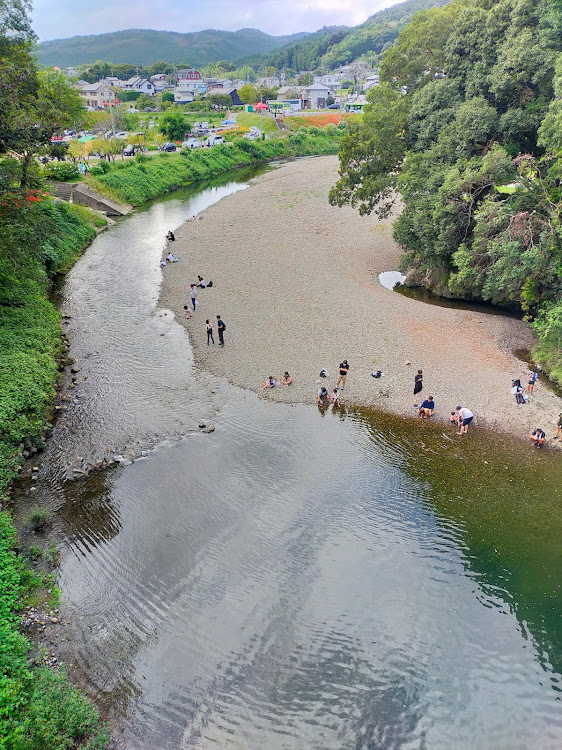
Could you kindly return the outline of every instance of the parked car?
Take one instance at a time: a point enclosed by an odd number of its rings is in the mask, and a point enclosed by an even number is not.
[[[119,131],[115,133],[115,137],[121,139],[127,138],[127,133],[124,131]]]
[[[169,142],[160,147],[160,150],[166,152],[175,152],[176,150],[176,145],[173,143]]]
[[[188,138],[187,140],[182,143],[182,148],[187,148],[192,149],[201,147],[201,142],[199,139],[193,138]]]
[[[146,112],[155,112],[157,111],[156,108],[149,107],[145,107],[144,110]]]
[[[134,156],[135,154],[135,149],[134,145],[130,144],[124,148],[123,153],[124,156]]]
[[[208,145],[211,146],[220,145],[225,143],[225,139],[223,136],[219,135],[211,135],[208,139]]]

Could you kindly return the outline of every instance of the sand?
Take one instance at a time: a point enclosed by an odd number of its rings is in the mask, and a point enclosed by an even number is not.
[[[321,383],[334,388],[340,362],[345,358],[351,364],[342,402],[369,406],[414,418],[413,378],[418,369],[423,369],[423,397],[433,394],[437,408],[433,419],[448,421],[449,412],[460,404],[475,411],[474,427],[483,425],[525,437],[538,425],[552,437],[562,401],[546,384],[538,383],[530,404],[518,407],[509,391],[512,377],[527,383],[528,367],[512,353],[532,346],[530,325],[511,317],[441,307],[405,297],[380,285],[378,273],[397,269],[401,251],[391,237],[391,223],[360,216],[355,209],[330,207],[326,195],[337,178],[337,157],[301,159],[279,167],[254,180],[247,189],[222,200],[202,213],[202,220],[187,222],[177,230],[174,250],[183,256],[180,262],[163,268],[162,306],[170,308],[189,332],[197,366],[277,401],[315,403],[320,369],[327,368],[330,377]],[[182,306],[189,303],[190,284],[200,274],[215,285],[199,292],[198,310],[186,321]],[[293,386],[260,391],[269,374],[279,380],[286,369],[293,377]],[[216,315],[220,313],[227,325],[224,348],[217,346]],[[216,346],[206,347],[205,319],[214,321]],[[382,370],[381,379],[371,377],[372,370]]]

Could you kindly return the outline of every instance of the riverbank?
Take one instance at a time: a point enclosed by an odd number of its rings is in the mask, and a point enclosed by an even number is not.
[[[321,129],[313,127],[301,129],[294,133],[276,133],[263,140],[250,141],[244,138],[237,138],[232,142],[209,149],[201,148],[176,154],[163,153],[149,158],[142,154],[129,161],[103,165],[104,174],[90,175],[87,180],[88,184],[99,193],[115,200],[136,206],[182,187],[241,168],[268,162],[275,159],[284,159],[302,156],[334,154],[338,153],[340,141],[346,127],[333,127]]]
[[[344,395],[344,402],[370,406],[407,417],[415,415],[412,391],[415,372],[422,368],[424,376],[423,396],[435,395],[437,419],[448,423],[448,414],[460,403],[476,412],[475,423],[525,437],[539,425],[552,437],[556,418],[562,410],[562,399],[540,384],[529,405],[518,407],[509,392],[512,377],[526,382],[527,367],[512,352],[533,346],[530,325],[510,317],[434,306],[413,300],[381,287],[377,274],[397,268],[401,251],[391,238],[390,223],[359,215],[354,209],[330,207],[327,194],[337,175],[337,157],[324,157],[293,162],[260,177],[249,188],[206,210],[201,221],[185,223],[176,233],[174,252],[183,255],[182,262],[163,268],[162,304],[172,309],[179,321],[188,328],[197,364],[237,385],[260,392],[269,374],[279,379],[286,369],[294,378],[293,386],[264,392],[262,397],[279,401],[314,403],[319,371],[325,366],[330,376],[324,384],[335,387],[338,364],[346,357],[351,367]],[[220,313],[227,324],[225,349],[206,346],[205,319]],[[189,303],[189,286],[200,274],[215,285],[199,293],[200,308],[186,321],[182,306]],[[382,370],[381,379],[370,377],[373,370]]]

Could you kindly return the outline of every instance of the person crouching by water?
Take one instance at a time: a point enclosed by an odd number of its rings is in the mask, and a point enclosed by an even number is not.
[[[432,416],[434,412],[435,408],[433,397],[431,394],[428,398],[423,401],[419,408],[419,415],[422,419],[426,419]]]
[[[273,376],[270,375],[264,386],[262,387],[262,391],[271,388],[271,389],[275,387],[276,386],[276,382]]]
[[[545,442],[545,432],[541,428],[537,428],[530,434],[530,440],[533,446],[539,448],[543,446]]]
[[[330,397],[328,391],[326,387],[322,386],[317,393],[317,402],[319,406],[323,407],[327,407],[330,402]]]
[[[292,383],[292,378],[288,372],[287,371],[283,374],[282,378],[281,383],[282,381],[282,386],[287,387],[291,385]]]
[[[175,237],[174,233],[170,230],[167,234],[166,236],[166,240],[169,241],[175,241]]]
[[[459,418],[459,430],[458,435],[466,434],[468,431],[468,426],[473,420],[474,415],[472,411],[466,407],[458,406],[456,408]]]
[[[339,395],[339,393],[337,387],[333,389],[332,396],[331,396],[333,408],[338,407],[340,406]]]

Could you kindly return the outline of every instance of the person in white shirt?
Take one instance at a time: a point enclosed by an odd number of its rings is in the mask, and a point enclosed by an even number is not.
[[[197,289],[195,284],[191,284],[191,299],[194,311],[196,310],[197,300]]]
[[[457,434],[461,435],[467,433],[469,424],[472,422],[474,415],[472,411],[466,407],[456,406],[456,411],[459,417],[459,426],[460,430]]]

